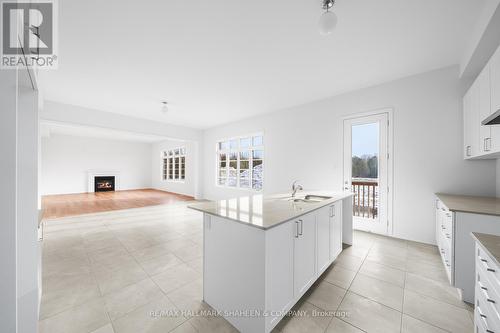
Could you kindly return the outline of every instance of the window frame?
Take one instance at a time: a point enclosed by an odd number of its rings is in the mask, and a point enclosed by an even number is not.
[[[264,189],[264,167],[262,167],[262,187],[258,189],[253,188],[253,174],[252,170],[253,166],[253,151],[262,151],[262,166],[264,165],[265,158],[264,139],[264,132],[251,133],[253,134],[233,136],[220,139],[217,139],[215,143],[215,186],[219,188],[239,190],[247,191],[251,192],[262,193]],[[240,187],[240,160],[241,156],[240,153],[248,150],[249,154],[249,187]],[[229,156],[231,152],[237,154],[236,182],[236,186],[229,186],[227,183],[227,179],[229,179],[229,165],[230,161]],[[226,153],[226,182],[224,185],[219,184],[220,172],[219,166],[220,168],[219,153]],[[251,141],[249,146],[244,148],[240,147],[240,139],[250,138]],[[253,137],[257,136],[262,137],[262,145],[254,146],[253,143]],[[229,142],[232,140],[237,140],[238,144],[237,149],[231,149]],[[224,150],[219,150],[219,143],[228,141],[228,147]]]
[[[166,182],[179,183],[185,183],[186,179],[187,151],[185,147],[178,147],[174,148],[166,149],[161,152],[161,180]],[[175,159],[179,157],[178,177],[176,180],[175,176],[176,166]],[[181,178],[182,172],[182,168],[179,166],[183,164],[184,174],[184,178]],[[180,151],[176,156],[175,151]],[[184,163],[181,163],[182,158],[184,158]],[[169,178],[171,174],[172,178]]]

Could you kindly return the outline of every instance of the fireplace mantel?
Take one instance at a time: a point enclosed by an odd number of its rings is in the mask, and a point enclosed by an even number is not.
[[[87,192],[95,192],[94,189],[94,180],[96,176],[114,176],[115,178],[115,191],[121,190],[120,185],[120,172],[115,170],[89,170],[87,171],[88,179],[88,188]]]

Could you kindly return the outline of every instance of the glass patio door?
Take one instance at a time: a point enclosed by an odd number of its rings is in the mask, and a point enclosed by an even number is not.
[[[389,225],[388,214],[388,123],[389,118],[387,112],[373,115],[344,119],[344,190],[350,190],[354,193],[353,200],[353,225],[354,229],[362,230],[382,234],[387,234]]]

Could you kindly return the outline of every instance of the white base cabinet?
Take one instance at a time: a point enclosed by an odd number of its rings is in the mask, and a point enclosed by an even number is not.
[[[474,315],[475,333],[496,333],[500,332],[500,267],[496,265],[494,260],[486,253],[477,241],[475,255],[475,271],[476,275],[475,284],[475,311]]]
[[[204,218],[204,300],[215,309],[222,312],[223,316],[240,331],[253,333],[270,332],[317,279],[337,257],[342,250],[342,234],[346,232],[343,228],[342,210],[343,202],[341,200],[269,229],[264,230],[205,213]]]
[[[471,232],[476,232],[500,235],[500,216],[469,213],[458,211],[450,211],[442,201],[436,198],[436,240],[441,256],[450,284],[459,289],[462,300],[470,303],[474,303],[475,287],[475,279],[474,275],[475,259],[474,252],[475,248],[475,244],[471,236]]]

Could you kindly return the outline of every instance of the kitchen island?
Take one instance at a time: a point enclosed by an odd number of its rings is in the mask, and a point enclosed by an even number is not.
[[[302,193],[294,197],[285,194],[265,196],[260,194],[225,200],[196,203],[188,207],[204,213],[204,272],[203,276],[204,288],[203,295],[204,301],[212,307],[241,332],[270,332],[344,249],[342,243],[352,245],[352,193],[314,192]]]

